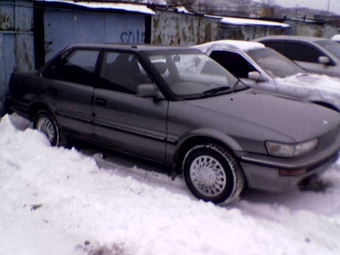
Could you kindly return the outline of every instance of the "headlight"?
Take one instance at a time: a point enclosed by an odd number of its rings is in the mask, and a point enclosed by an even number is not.
[[[284,157],[288,158],[289,157],[296,157],[304,154],[308,152],[313,150],[317,145],[318,143],[318,139],[314,139],[309,141],[297,144],[287,144],[267,141],[266,143],[266,147],[268,151],[271,156]]]

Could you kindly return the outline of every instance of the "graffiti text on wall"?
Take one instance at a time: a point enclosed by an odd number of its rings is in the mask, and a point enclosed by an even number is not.
[[[145,34],[146,33],[141,31],[135,30],[137,31],[128,31],[121,33],[121,34],[120,38],[122,43],[144,43]]]

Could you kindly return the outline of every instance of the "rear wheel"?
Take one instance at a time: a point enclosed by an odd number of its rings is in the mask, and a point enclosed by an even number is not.
[[[33,127],[38,130],[45,134],[52,146],[60,146],[64,145],[64,140],[59,126],[52,114],[45,110],[41,110],[34,116],[33,123]]]
[[[227,150],[221,146],[214,144],[202,144],[194,147],[188,151],[184,159],[183,164],[184,174],[187,185],[194,195],[202,200],[209,201],[214,203],[229,202],[237,198],[243,189],[244,185],[244,176],[241,169],[234,156]]]

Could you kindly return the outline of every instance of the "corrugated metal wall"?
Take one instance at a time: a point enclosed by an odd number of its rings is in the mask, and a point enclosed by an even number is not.
[[[6,2],[0,2],[0,114],[3,110],[3,104],[7,90],[7,86],[10,76],[13,71],[28,71],[34,69],[34,53],[33,34],[32,30],[33,22],[32,1],[16,0],[6,0]]]
[[[152,17],[152,29],[151,42],[152,44],[161,45],[189,46],[206,42],[219,39],[219,33],[220,23],[218,19],[203,18],[202,16],[185,14],[180,13],[163,11],[156,11],[157,15]]]
[[[250,40],[267,35],[282,34],[285,32],[286,28],[272,26],[250,25],[243,25],[223,24],[219,18],[205,17],[198,15],[159,10],[156,11],[157,15],[152,17],[152,30],[151,41],[153,44],[162,45],[191,46],[191,45],[203,43],[215,40],[225,39],[242,40]]]

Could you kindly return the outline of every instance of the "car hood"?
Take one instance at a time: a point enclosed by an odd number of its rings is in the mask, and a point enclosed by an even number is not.
[[[275,78],[276,88],[276,92],[282,94],[288,95],[302,99],[314,102],[324,102],[335,107],[340,110],[340,79],[334,77],[330,77],[325,75],[321,75],[309,74],[305,73],[283,78]]]
[[[199,100],[188,101],[188,103],[202,108],[202,112],[207,111],[212,114],[217,112],[221,115],[226,115],[229,117],[236,118],[243,121],[244,125],[251,126],[254,128],[261,126],[262,130],[266,130],[270,133],[280,133],[282,137],[286,137],[286,142],[297,142],[306,141],[325,134],[328,131],[336,129],[340,124],[340,115],[334,111],[314,104],[301,102],[279,95],[250,89],[245,91],[226,95],[207,98]],[[241,129],[245,127],[238,127]]]
[[[281,84],[286,83],[287,85],[294,86],[302,87],[310,89],[324,91],[330,93],[340,93],[340,79],[335,77],[331,77],[326,75],[321,75],[305,73],[300,73],[295,75],[283,78],[275,78],[275,80],[280,82]]]

